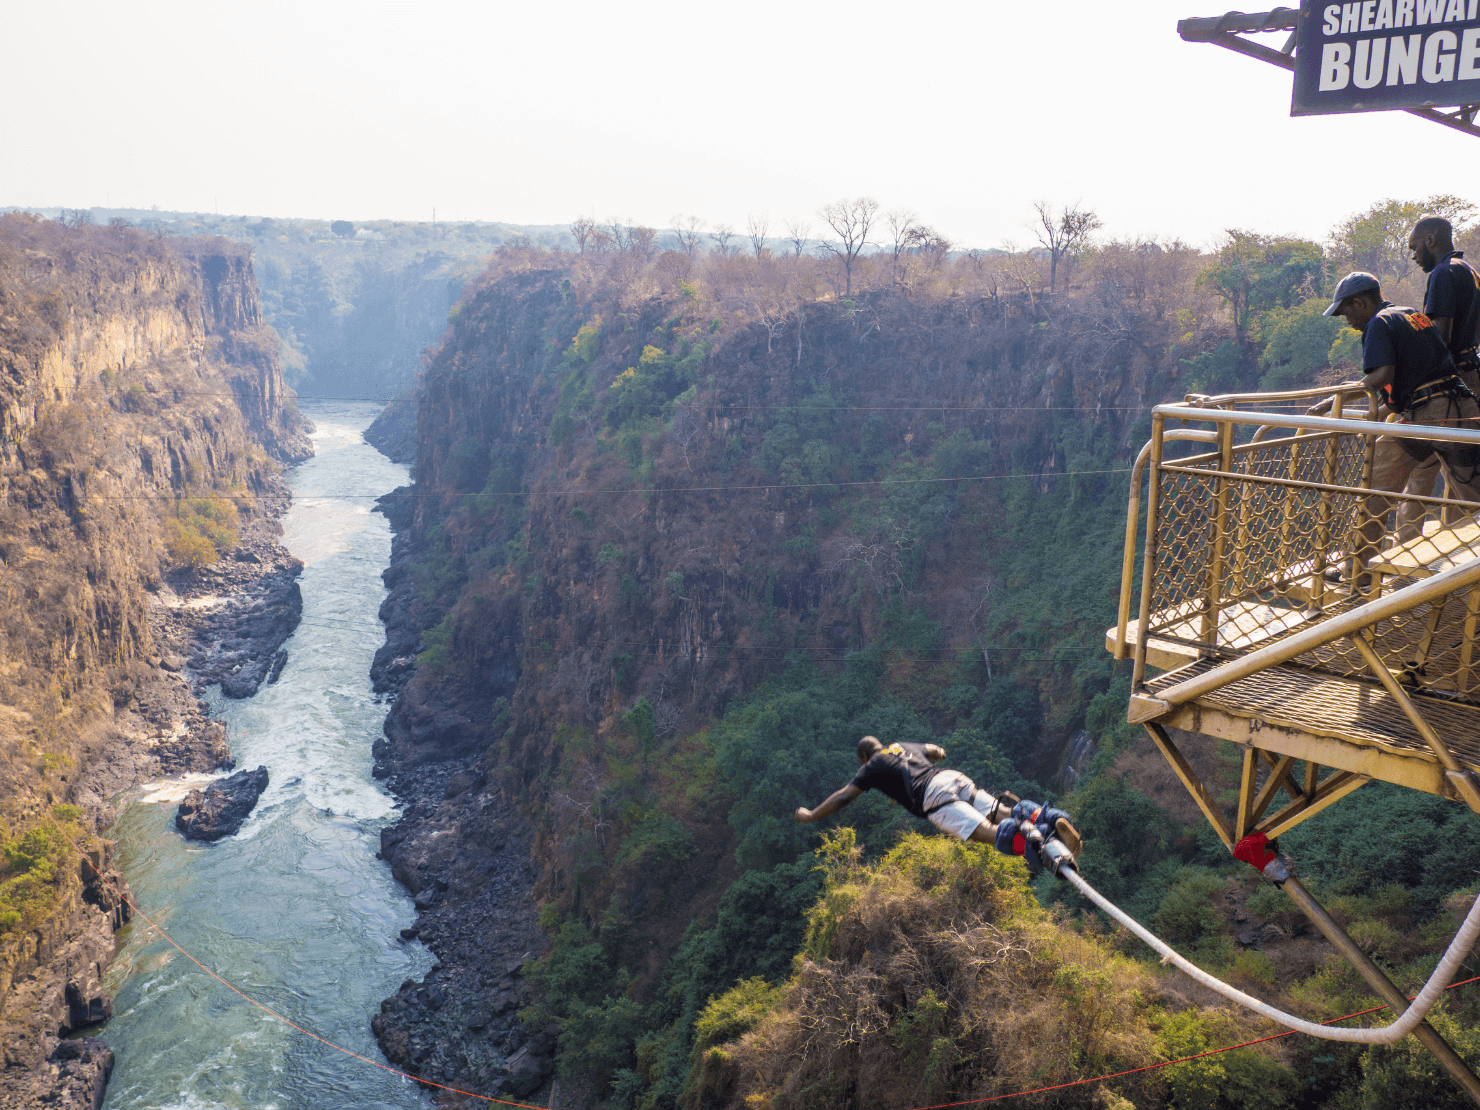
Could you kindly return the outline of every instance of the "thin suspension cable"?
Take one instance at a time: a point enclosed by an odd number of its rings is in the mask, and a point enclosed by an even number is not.
[[[1133,412],[1150,411],[1147,405],[1034,405],[1012,406],[991,403],[965,404],[944,402],[932,405],[909,405],[787,404],[737,401],[702,403],[697,400],[691,403],[707,409],[810,412],[820,414],[832,412],[957,412],[984,415],[1000,412]],[[467,401],[457,398],[376,396],[295,393],[293,400],[300,402],[359,403],[382,405],[430,405],[466,408]],[[167,386],[154,390],[146,390],[145,395],[154,398],[177,397],[230,397],[238,400],[259,401],[260,394],[250,391],[224,390],[179,390]],[[634,411],[661,411],[673,402],[658,404],[624,406]]]
[[[970,645],[959,648],[929,648],[885,647],[865,648],[840,656],[819,656],[802,647],[789,648],[783,647],[725,645],[725,651],[733,653],[788,655],[801,651],[814,661],[848,662],[851,658],[872,651],[887,658],[952,660],[964,653],[975,654],[983,650],[1022,661],[1054,662],[1069,657],[1098,656],[1102,651],[1097,648],[1069,648],[1050,654],[1017,653],[1012,647],[1001,645]],[[558,636],[552,639],[524,646],[561,648],[629,647],[655,655],[658,649],[654,640],[627,640],[611,638],[595,638],[580,640],[567,636]],[[386,626],[337,621],[330,617],[309,616],[301,619],[296,627],[313,627],[331,630],[384,633]]]
[[[1131,473],[1131,467],[1090,470],[920,478],[898,478],[800,483],[770,483],[717,486],[657,487],[609,487],[590,489],[568,486],[552,490],[493,491],[492,496],[503,498],[554,498],[566,496],[693,493],[704,492],[746,492],[800,489],[830,489],[1022,480],[1041,480]],[[110,501],[176,502],[213,494],[228,496],[229,491],[207,490],[199,493],[141,494],[85,494],[78,500],[84,503],[91,500]],[[294,491],[294,501],[313,499],[350,501],[379,500],[388,495],[333,492]],[[458,494],[457,497],[474,497],[482,494]]]

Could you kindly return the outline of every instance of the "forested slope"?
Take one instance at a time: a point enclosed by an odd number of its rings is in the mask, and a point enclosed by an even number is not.
[[[1127,681],[1102,650],[1117,595],[1128,465],[1147,434],[1149,405],[1194,389],[1302,384],[1350,373],[1351,337],[1318,313],[1337,258],[1317,244],[1239,233],[1215,256],[1174,244],[1108,243],[1077,261],[1067,292],[1047,293],[1021,260],[917,250],[854,260],[855,272],[802,256],[503,249],[457,310],[420,386],[416,485],[387,505],[400,531],[378,681],[399,692],[376,756],[391,775],[455,758],[473,769],[442,803],[437,829],[478,836],[480,788],[517,798],[532,821],[549,951],[528,969],[543,993],[528,1022],[560,1029],[559,1074],[622,1108],[768,1099],[853,1106],[861,1088],[843,1079],[781,1089],[771,1052],[791,1051],[786,1015],[809,1012],[821,976],[850,976],[903,938],[885,928],[859,951],[816,940],[819,914],[848,917],[835,892],[880,884],[964,934],[997,931],[1040,961],[1013,975],[1029,995],[1049,980],[1058,1006],[1126,984],[1071,985],[1123,941],[1080,938],[1026,900],[1023,874],[899,839],[914,822],[872,796],[845,814],[872,871],[815,871],[821,833],[789,818],[848,779],[859,734],[939,742],[979,783],[1053,796],[1075,734],[1087,775],[1067,800],[1093,838],[1084,864],[1098,882],[1231,976],[1327,1018],[1361,993],[1251,880],[1177,803],[1123,721]],[[994,1040],[974,1000],[905,987],[878,995],[877,1066],[901,1100],[968,1098],[1006,1055],[939,1056],[933,1038]],[[1464,878],[1439,865],[1429,886],[1385,887],[1382,852],[1365,843],[1316,853],[1339,910],[1416,974],[1440,935]],[[1359,1054],[1289,1056],[1283,1048],[1250,1063],[1129,1086],[1137,1105],[1323,1105],[1363,1072]],[[1142,1008],[1104,1020],[1128,1023],[1122,1041],[1043,1062],[1044,1074],[1081,1075],[1243,1034],[1156,973],[1127,964],[1114,975],[1146,976]],[[477,867],[450,841],[419,873],[452,908],[479,897]],[[1003,900],[1000,914],[937,894],[987,865]],[[1480,849],[1480,829],[1458,812],[1424,812],[1453,835],[1457,860]],[[492,1073],[436,1054],[416,1064],[438,1082],[489,1081]],[[756,1026],[734,1065],[698,1052]],[[1015,993],[1003,1004],[1027,1022],[1035,1004]],[[1274,928],[1280,938],[1242,944],[1241,931]],[[1000,1075],[1038,1074],[1020,1059]]]

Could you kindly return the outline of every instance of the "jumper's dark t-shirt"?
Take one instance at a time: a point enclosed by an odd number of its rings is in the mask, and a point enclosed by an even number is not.
[[[939,769],[925,754],[925,745],[904,742],[890,744],[860,768],[850,784],[862,790],[877,789],[895,801],[917,817],[925,817],[923,802],[927,785]]]
[[[1459,355],[1476,347],[1477,330],[1480,326],[1480,276],[1463,258],[1463,252],[1452,252],[1444,257],[1428,276],[1424,311],[1427,316],[1449,318],[1452,322],[1448,349],[1458,362]]]
[[[1394,379],[1389,390],[1391,406],[1398,412],[1406,411],[1409,395],[1422,384],[1455,374],[1455,367],[1443,342],[1427,316],[1412,309],[1385,302],[1368,324],[1363,336],[1364,371],[1369,372],[1385,365],[1394,365]]]

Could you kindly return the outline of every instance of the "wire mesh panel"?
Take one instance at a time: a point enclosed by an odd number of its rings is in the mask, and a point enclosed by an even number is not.
[[[1427,518],[1394,533],[1396,497],[1374,497],[1369,487],[1375,428],[1371,434],[1278,430],[1252,413],[1221,425],[1217,447],[1186,458],[1161,460],[1154,470],[1156,493],[1148,571],[1150,602],[1139,635],[1141,656],[1151,636],[1222,657],[1244,654],[1463,561],[1480,557],[1480,531],[1469,509],[1433,505]],[[1475,645],[1480,588],[1420,604],[1368,630],[1368,640],[1381,662],[1411,690],[1480,702],[1480,652]],[[1343,677],[1373,677],[1364,657],[1349,641],[1339,641],[1296,658],[1295,665]]]
[[[1359,435],[1303,435],[1271,438],[1163,464],[1158,473],[1159,489],[1150,631],[1209,650],[1236,643],[1268,625],[1289,619],[1274,610],[1322,605],[1325,593],[1323,573],[1346,554],[1355,520],[1366,444]]]

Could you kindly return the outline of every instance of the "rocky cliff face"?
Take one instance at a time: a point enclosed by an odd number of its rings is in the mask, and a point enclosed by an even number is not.
[[[434,625],[441,668],[412,682],[387,722],[389,765],[486,746],[486,731],[467,727],[501,697],[510,700],[505,775],[533,782],[557,755],[545,743],[563,721],[583,721],[599,729],[639,691],[663,691],[658,711],[670,729],[702,720],[775,668],[777,653],[798,649],[837,655],[873,640],[900,585],[963,646],[975,639],[972,619],[994,550],[989,515],[1008,498],[1039,493],[1092,451],[1124,452],[1141,411],[1168,385],[1167,368],[1146,343],[1119,344],[1069,329],[1053,330],[1013,304],[913,303],[888,295],[851,307],[835,303],[810,304],[779,337],[756,325],[707,338],[675,339],[674,305],[657,299],[628,312],[573,296],[563,271],[511,273],[469,302],[427,372],[420,397],[415,487],[395,502],[406,529],[391,572],[393,631],[377,673],[427,650]],[[694,389],[651,400],[651,412],[614,430],[611,412],[625,367],[636,367],[657,344],[692,351]],[[572,371],[566,345],[605,308],[619,322],[601,327],[589,364]],[[933,454],[951,437],[960,448],[953,474]],[[1019,472],[1013,489],[971,479]],[[588,406],[571,420],[570,393],[586,388]],[[1098,474],[1080,480],[1088,494],[1107,485]],[[838,499],[860,486],[870,503]],[[916,488],[891,495],[891,481]]]
[[[161,642],[176,584],[185,587],[175,541],[186,529],[185,505],[231,506],[245,534],[262,533],[282,506],[281,465],[312,454],[278,367],[275,338],[262,324],[247,251],[224,240],[164,240],[127,228],[71,228],[19,215],[0,218],[0,594],[6,602],[0,615],[0,803],[6,861],[0,876],[0,992],[4,1018],[0,1105],[37,1105],[43,1094],[85,1086],[73,1072],[106,1077],[103,1051],[74,1053],[50,1070],[46,1062],[59,1034],[100,1020],[108,1005],[97,985],[121,911],[117,897],[97,874],[111,875],[107,846],[89,832],[109,817],[108,795],[160,770],[215,767],[225,756],[224,737],[196,703],[174,654],[188,644]],[[92,867],[73,852],[72,844],[92,845]]]
[[[888,642],[879,689],[948,730],[957,710],[946,690],[974,665],[991,676],[983,645],[1016,640],[1012,656],[994,665],[1065,676],[1079,661],[1047,665],[1026,648],[1050,645],[1067,612],[1015,613],[997,597],[1014,538],[993,521],[1026,516],[1041,497],[1066,543],[1124,512],[1115,476],[1145,406],[1167,389],[1177,367],[1152,325],[1128,332],[1084,325],[1085,306],[1043,306],[1008,297],[917,300],[889,292],[813,302],[755,324],[733,325],[680,297],[646,297],[582,281],[580,266],[507,266],[469,297],[431,359],[420,391],[415,484],[383,505],[398,531],[385,609],[389,635],[374,668],[378,688],[397,695],[376,753],[379,771],[415,801],[418,814],[383,845],[399,876],[436,887],[439,913],[452,917],[488,896],[478,873],[488,814],[519,802],[538,871],[534,896],[577,921],[620,922],[625,966],[648,969],[633,991],[647,990],[688,922],[711,920],[718,896],[736,876],[727,797],[682,812],[689,847],[661,865],[627,836],[647,837],[690,784],[670,768],[703,766],[704,730],[724,708],[803,655],[835,673],[849,652]],[[527,1052],[514,1076],[520,1039],[497,1032],[474,1068],[397,1046],[447,1040],[458,1007],[409,1006],[413,983],[377,1022],[391,1057],[439,1082],[503,1081],[505,1090],[531,1090]],[[1089,606],[1113,614],[1114,566],[1056,586]],[[1081,701],[1034,757],[1052,775]],[[456,767],[465,784],[441,797],[427,777],[433,767]],[[437,947],[454,983],[477,961]],[[1045,681],[1047,703],[1083,696]],[[662,748],[670,769],[652,771],[645,753]],[[910,641],[921,621],[936,631]]]

